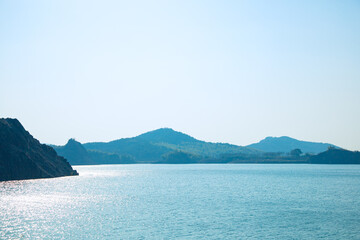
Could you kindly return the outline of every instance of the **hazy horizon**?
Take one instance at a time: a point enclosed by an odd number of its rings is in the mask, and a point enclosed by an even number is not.
[[[360,2],[356,1],[182,1],[44,1],[0,1],[0,117],[17,118],[32,135],[43,143],[63,145],[72,137],[81,142],[105,142],[121,138],[136,136],[165,126],[205,141],[230,143],[243,146],[257,142],[269,136],[288,136],[299,140],[329,143],[351,150],[360,150],[360,44]]]

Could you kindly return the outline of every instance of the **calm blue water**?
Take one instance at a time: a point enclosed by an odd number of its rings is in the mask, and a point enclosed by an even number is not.
[[[0,183],[0,239],[152,239],[344,239],[360,239],[360,166],[330,165],[269,165],[236,164],[232,165],[126,165],[74,166],[82,174],[78,177],[68,177],[52,179],[5,182]]]

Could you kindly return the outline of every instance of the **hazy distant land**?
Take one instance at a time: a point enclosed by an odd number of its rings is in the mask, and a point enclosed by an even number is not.
[[[169,128],[163,128],[148,132],[132,138],[125,138],[108,142],[93,142],[82,144],[71,138],[65,146],[52,146],[60,156],[67,158],[71,164],[77,165],[100,164],[155,163],[172,164],[203,163],[312,163],[345,164],[356,164],[360,163],[360,153],[348,151],[329,143],[321,143],[302,141],[287,137],[269,137],[257,143],[249,145],[245,147],[224,143],[214,143],[202,141],[188,135]]]

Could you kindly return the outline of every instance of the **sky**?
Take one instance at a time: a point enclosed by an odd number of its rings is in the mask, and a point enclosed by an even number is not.
[[[59,1],[37,0],[0,0],[0,116],[17,118],[30,133],[42,143],[64,145],[70,137],[82,142],[109,141],[125,137],[132,137],[148,131],[163,127],[169,127],[188,134],[200,140],[246,145],[256,142],[268,136],[288,136],[302,140],[331,143],[352,150],[360,150],[360,1],[355,0],[279,1],[258,0],[214,1],[209,0],[153,1],[65,0]]]

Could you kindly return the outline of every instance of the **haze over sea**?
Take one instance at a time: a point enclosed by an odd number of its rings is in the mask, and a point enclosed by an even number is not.
[[[75,166],[81,176],[35,180],[0,182],[0,239],[62,239],[214,239],[360,239],[360,165],[293,165],[289,164],[277,165],[268,164],[262,165],[251,164],[205,165],[117,165]]]

